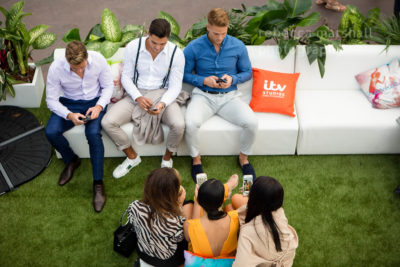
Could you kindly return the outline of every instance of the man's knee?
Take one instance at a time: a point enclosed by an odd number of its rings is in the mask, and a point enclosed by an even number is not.
[[[255,115],[254,113],[254,116],[249,117],[247,121],[245,123],[244,127],[249,129],[255,132],[257,131],[258,127],[258,119]]]
[[[196,131],[201,127],[202,123],[202,121],[194,116],[186,112],[185,117],[185,125],[186,131],[193,132],[191,131]]]
[[[54,140],[55,139],[61,135],[62,135],[62,133],[58,128],[54,127],[46,127],[45,129],[45,133],[46,137],[50,140]]]
[[[102,136],[101,132],[101,128],[99,127],[87,127],[85,130],[85,135],[88,141],[95,140],[101,140]]]
[[[107,112],[103,118],[102,117],[101,124],[102,128],[106,131],[109,129],[114,128],[112,127],[117,127],[117,125],[111,120],[109,116],[107,116]]]
[[[175,122],[170,126],[170,130],[174,132],[179,135],[183,135],[185,130],[185,122],[182,120],[180,120]]]

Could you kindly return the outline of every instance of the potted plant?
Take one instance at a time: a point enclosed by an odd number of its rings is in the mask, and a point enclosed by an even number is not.
[[[43,77],[40,66],[28,62],[31,57],[32,49],[44,49],[50,46],[56,41],[57,37],[54,33],[46,32],[49,26],[47,25],[38,25],[32,28],[28,31],[22,20],[24,17],[32,14],[23,12],[25,1],[19,1],[11,6],[8,11],[1,6],[0,9],[5,18],[5,23],[0,25],[0,59],[2,66],[0,73],[0,105],[16,105],[26,107],[39,107],[40,105],[44,87]],[[8,94],[13,97],[7,97]]]
[[[121,28],[117,19],[113,12],[109,9],[105,8],[102,13],[101,20],[101,24],[97,24],[91,28],[91,29],[83,42],[88,50],[91,50],[99,52],[107,59],[112,57],[117,52],[119,48],[124,47],[128,43],[139,36],[145,31],[144,26],[140,25],[134,25],[128,24]],[[64,35],[62,39],[65,43],[68,43],[75,40],[82,41],[79,30],[78,28],[73,28]]]

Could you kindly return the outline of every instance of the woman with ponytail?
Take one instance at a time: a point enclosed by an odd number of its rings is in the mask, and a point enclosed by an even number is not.
[[[184,222],[184,232],[186,240],[189,242],[189,251],[195,254],[206,258],[225,257],[234,256],[236,252],[239,226],[238,215],[237,211],[226,212],[222,210],[222,205],[233,189],[237,186],[238,180],[238,175],[233,175],[224,186],[220,181],[213,178],[206,181],[200,187],[196,186],[195,195],[195,203],[193,209],[192,219]]]
[[[236,193],[232,198],[232,205],[235,209],[239,208],[238,211],[241,225],[237,251],[234,267],[244,266],[248,267],[257,266],[292,266],[298,244],[298,237],[296,231],[290,226],[282,208],[284,193],[282,185],[272,177],[261,176],[256,179],[250,190],[248,198]]]

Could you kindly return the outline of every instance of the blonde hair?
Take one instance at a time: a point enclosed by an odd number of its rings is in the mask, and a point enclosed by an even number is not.
[[[223,27],[228,26],[229,22],[228,14],[227,13],[224,9],[220,8],[215,8],[210,10],[207,17],[208,21],[209,24],[214,26]]]
[[[82,42],[78,41],[72,41],[67,45],[65,55],[68,62],[73,65],[78,65],[88,58],[88,54],[87,50],[85,46]]]

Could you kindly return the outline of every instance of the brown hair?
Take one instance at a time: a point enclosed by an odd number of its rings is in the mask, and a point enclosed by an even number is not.
[[[220,27],[223,27],[228,26],[229,22],[228,14],[227,13],[224,9],[220,8],[215,8],[210,10],[207,17],[208,21],[208,24]]]
[[[78,41],[73,41],[69,43],[68,44],[66,48],[65,55],[65,56],[68,62],[69,63],[73,65],[78,65],[88,58],[88,54],[87,50],[85,46],[82,42]]]
[[[157,18],[152,21],[149,28],[149,35],[155,35],[160,38],[168,37],[170,36],[171,28],[170,24],[167,20],[159,18]]]
[[[178,199],[179,198],[180,180],[179,174],[177,170],[172,168],[161,168],[152,171],[148,176],[146,180],[143,194],[142,198],[142,202],[150,206],[151,212],[149,218],[149,225],[151,225],[150,221],[153,219],[155,214],[161,215],[161,217],[165,218],[171,216],[177,216],[181,214],[180,211]]]

